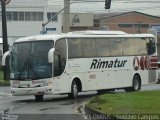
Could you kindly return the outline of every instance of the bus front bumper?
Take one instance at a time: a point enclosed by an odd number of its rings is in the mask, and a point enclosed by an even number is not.
[[[53,92],[52,87],[53,86],[44,86],[46,87],[42,87],[28,88],[18,88],[10,87],[11,93],[13,96],[17,96],[28,95],[47,95],[52,94],[52,90]]]

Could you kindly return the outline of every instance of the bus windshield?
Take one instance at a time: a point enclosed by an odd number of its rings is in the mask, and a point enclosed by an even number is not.
[[[30,42],[26,42],[16,43],[13,45],[11,56],[11,70],[10,79],[13,80],[34,80],[46,78],[50,78],[52,75],[52,64],[48,63],[48,54],[49,50],[53,47],[53,41],[34,41]]]

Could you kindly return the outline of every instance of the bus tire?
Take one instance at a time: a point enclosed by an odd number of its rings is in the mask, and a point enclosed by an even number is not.
[[[76,82],[77,81],[73,81],[71,87],[71,93],[69,93],[69,97],[73,99],[76,99],[78,96],[78,86]]]
[[[35,100],[36,102],[40,102],[43,101],[43,96],[45,95],[35,95]]]
[[[139,91],[141,88],[141,80],[139,76],[137,75],[136,74],[133,78],[132,87],[129,87],[125,88],[125,91],[128,92],[132,92]]]
[[[136,74],[133,78],[133,86],[132,87],[133,91],[139,91],[141,88],[141,80],[139,76],[137,75]]]

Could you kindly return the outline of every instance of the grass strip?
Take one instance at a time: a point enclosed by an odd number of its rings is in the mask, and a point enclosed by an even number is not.
[[[10,82],[7,80],[8,81],[0,80],[0,86],[10,86]]]
[[[9,80],[4,81],[4,79],[3,74],[4,74],[2,70],[0,70],[0,86],[9,86],[10,84]]]
[[[0,81],[4,79],[3,75],[3,71],[1,69],[0,71]]]
[[[96,110],[103,113],[111,115],[120,114],[156,114],[160,115],[160,91],[139,91],[141,92],[121,93],[111,93],[98,96],[96,96],[93,98],[91,100],[87,105],[95,110]]]

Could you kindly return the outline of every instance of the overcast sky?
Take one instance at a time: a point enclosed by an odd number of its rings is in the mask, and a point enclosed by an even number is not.
[[[138,11],[144,13],[146,13],[152,15],[160,16],[160,0],[112,0],[111,9],[109,10],[105,10],[104,7],[104,2],[90,2],[78,3],[81,1],[86,1],[84,0],[75,0],[79,2],[71,4],[71,12],[87,12],[94,13],[99,12],[97,13],[106,12],[121,12],[134,11]],[[62,5],[63,7],[63,1],[65,0],[49,0],[50,2],[50,4],[58,5]],[[89,1],[106,1],[104,0],[86,0]]]

